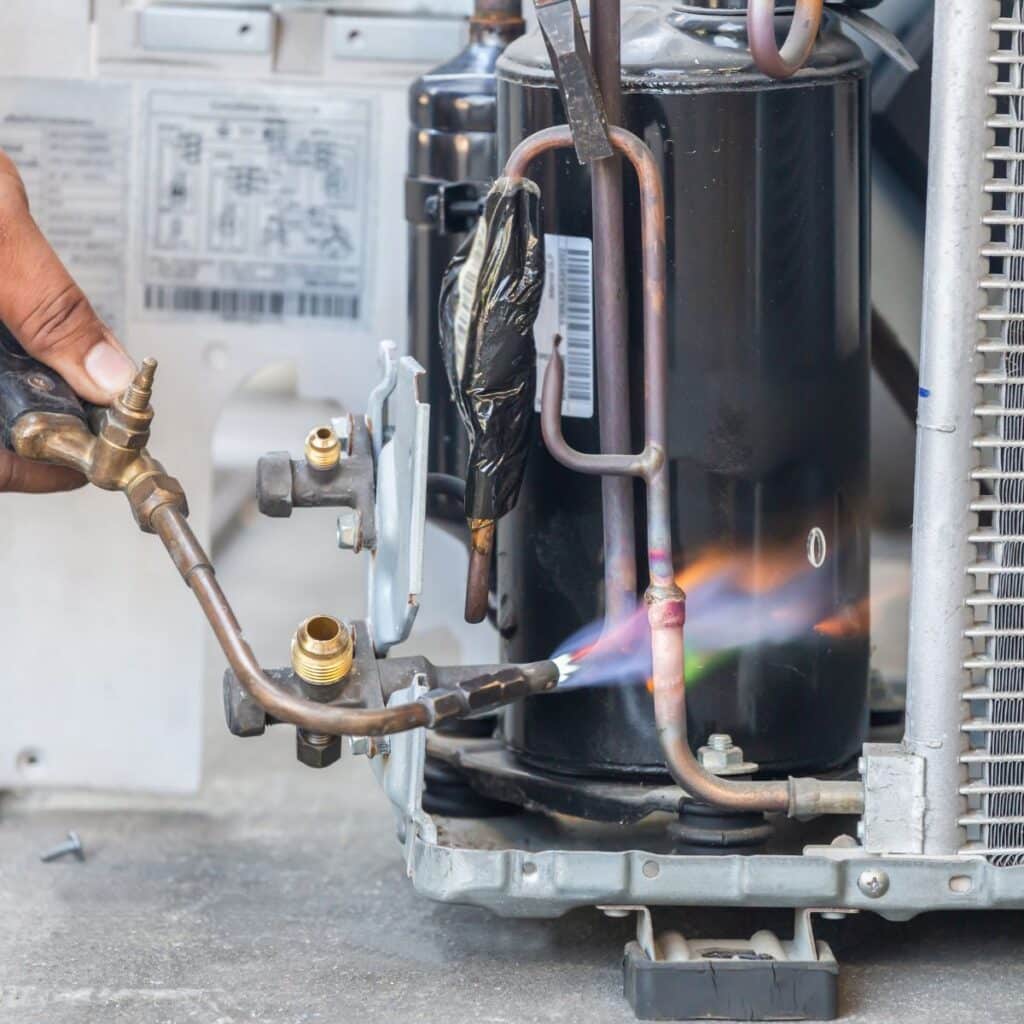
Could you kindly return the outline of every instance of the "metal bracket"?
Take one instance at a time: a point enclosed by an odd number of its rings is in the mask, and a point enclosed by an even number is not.
[[[607,119],[592,60],[586,41],[575,0],[535,0],[536,12],[557,80],[579,162],[585,164],[611,157],[614,151],[609,137]]]
[[[399,841],[405,845],[408,869],[411,876],[414,845],[410,840],[417,837],[430,844],[437,843],[437,830],[432,819],[422,808],[426,743],[426,731],[421,728],[395,734],[391,738],[387,751],[371,760],[372,769],[378,781],[394,808]],[[425,675],[417,675],[409,687],[394,693],[387,702],[388,707],[414,702],[429,690]]]
[[[432,178],[410,178],[406,178],[406,218],[409,223],[433,225],[439,235],[462,234],[470,230],[479,218],[489,187],[488,182],[467,180],[457,181],[445,181]]]
[[[864,745],[860,768],[864,779],[865,809],[859,834],[866,852],[878,854],[921,854],[924,849],[924,824],[926,805],[924,759],[895,744],[868,743]]]
[[[843,23],[880,49],[892,60],[907,73],[915,72],[920,69],[917,61],[896,35],[877,20],[856,7],[846,4],[833,12]]]
[[[394,343],[385,342],[381,344],[382,381],[371,393],[367,418],[372,434],[376,465],[375,530],[377,541],[369,577],[369,617],[372,623],[375,648],[380,655],[409,636],[415,620],[422,586],[429,428],[429,405],[420,400],[420,390],[425,381],[425,370],[409,356],[396,360]]]

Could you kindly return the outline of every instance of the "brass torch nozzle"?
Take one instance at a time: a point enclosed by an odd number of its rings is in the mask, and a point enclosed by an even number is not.
[[[344,678],[351,669],[353,658],[353,647],[350,632],[344,624],[331,616],[319,615],[307,619],[299,627],[291,644],[291,660],[294,671],[304,681],[317,685],[330,685]]]
[[[311,431],[305,441],[305,457],[310,466],[316,469],[323,470],[332,469],[337,466],[341,458],[341,442],[335,431],[330,426],[320,426]]]
[[[156,360],[152,358],[146,358],[132,382],[121,398],[125,406],[133,412],[144,412],[149,406],[152,396],[155,373],[158,365]]]

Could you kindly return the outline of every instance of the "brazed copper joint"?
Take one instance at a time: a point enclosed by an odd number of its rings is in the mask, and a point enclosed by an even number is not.
[[[335,468],[341,460],[342,450],[340,439],[332,427],[328,426],[320,426],[311,431],[307,437],[305,443],[304,452],[306,460],[312,468],[319,470],[329,470]]]
[[[291,662],[296,675],[306,682],[318,686],[329,686],[343,679],[351,670],[353,659],[353,646],[350,632],[344,624],[331,616],[316,615],[301,623],[292,641],[291,648]]]
[[[640,477],[647,486],[648,560],[650,584],[645,596],[651,633],[655,719],[663,754],[673,778],[690,796],[718,807],[747,811],[785,811],[794,816],[828,813],[853,814],[863,809],[863,791],[859,783],[821,782],[817,780],[747,781],[719,778],[707,772],[697,761],[689,745],[686,727],[685,657],[684,640],[685,596],[675,583],[667,457],[668,351],[665,200],[662,176],[652,152],[638,137],[620,127],[609,127],[612,145],[630,161],[638,177],[641,202],[645,399],[645,447],[639,454],[586,454],[571,448],[562,435],[561,414],[564,367],[559,353],[554,351],[546,369],[542,395],[542,435],[552,456],[568,468],[594,475],[612,474]],[[511,154],[504,172],[510,178],[523,178],[532,160],[550,150],[573,146],[572,132],[567,126],[547,128],[525,139]]]

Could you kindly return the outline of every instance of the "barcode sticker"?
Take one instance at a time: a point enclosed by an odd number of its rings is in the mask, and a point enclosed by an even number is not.
[[[556,335],[562,339],[562,352],[566,368],[562,413],[565,417],[590,418],[594,415],[594,375],[592,245],[590,238],[545,234],[545,256],[546,268],[544,293],[534,331],[537,351],[537,394],[535,407],[539,412],[544,373],[552,351]]]
[[[226,318],[281,317],[318,318],[359,320],[359,296],[353,295],[307,292],[263,291],[155,285],[146,285],[144,291],[144,307],[148,310],[213,314]]]

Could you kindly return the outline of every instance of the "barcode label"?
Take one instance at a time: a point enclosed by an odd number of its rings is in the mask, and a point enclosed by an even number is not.
[[[216,315],[228,319],[248,319],[260,317],[287,317],[359,320],[359,297],[351,294],[271,291],[159,285],[147,285],[144,290],[145,309],[178,313],[199,313]]]
[[[151,318],[303,325],[330,329],[355,324],[370,328],[373,309],[368,286],[374,265],[370,214],[375,204],[376,177],[371,174],[378,101],[345,89],[197,87],[167,82],[144,87],[141,117],[143,176],[137,303],[140,314]]]
[[[539,412],[544,375],[556,335],[562,339],[562,353],[566,369],[562,413],[565,417],[590,418],[594,415],[594,353],[593,330],[592,244],[590,238],[545,234],[546,277],[544,293],[535,327],[538,378],[536,408]]]

